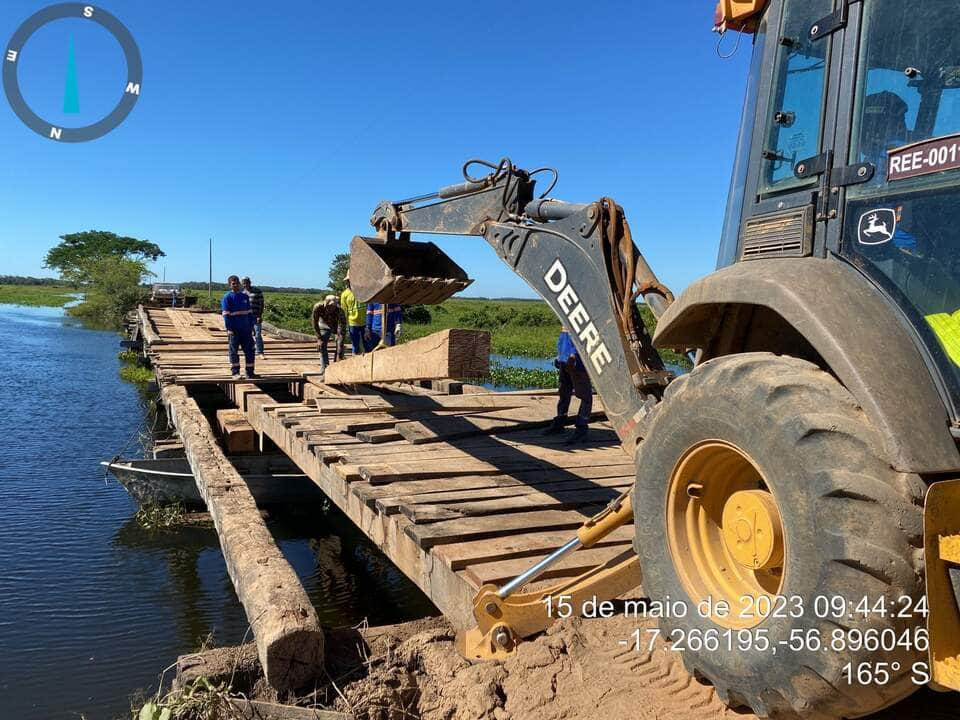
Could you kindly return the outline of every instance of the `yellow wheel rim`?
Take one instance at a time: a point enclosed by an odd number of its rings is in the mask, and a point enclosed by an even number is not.
[[[678,462],[670,478],[667,502],[667,528],[670,551],[682,584],[696,606],[688,610],[692,614],[699,611],[721,626],[736,629],[758,626],[773,608],[774,598],[782,588],[784,576],[785,543],[779,508],[766,480],[746,453],[732,444],[718,440],[710,440],[691,447]]]

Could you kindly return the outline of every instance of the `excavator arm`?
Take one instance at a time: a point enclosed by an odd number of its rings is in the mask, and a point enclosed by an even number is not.
[[[638,424],[658,400],[671,377],[640,318],[636,302],[641,297],[658,317],[674,299],[672,293],[658,281],[634,243],[622,208],[608,197],[589,204],[575,204],[534,196],[535,175],[548,169],[527,172],[505,159],[498,164],[482,163],[492,171],[480,178],[469,176],[472,160],[464,166],[464,182],[433,193],[401,201],[380,203],[371,218],[377,237],[355,237],[351,245],[351,285],[360,302],[439,303],[470,284],[465,272],[432,243],[412,242],[411,233],[482,236],[499,257],[550,305],[569,331],[609,417],[625,448],[632,453],[639,439]]]

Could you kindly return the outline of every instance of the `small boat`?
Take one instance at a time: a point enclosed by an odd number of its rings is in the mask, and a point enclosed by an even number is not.
[[[197,488],[189,463],[185,458],[153,459],[121,459],[101,462],[136,501],[140,505],[181,503],[190,508],[204,508],[204,503]],[[312,480],[284,456],[253,456],[249,457],[232,457],[231,461],[242,476],[259,506],[307,502],[322,502],[325,496]]]

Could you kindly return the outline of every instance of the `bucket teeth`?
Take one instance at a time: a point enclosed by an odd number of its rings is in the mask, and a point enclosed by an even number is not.
[[[359,301],[404,304],[438,304],[470,285],[472,281],[461,268],[432,242],[386,241],[381,239],[356,236],[351,243],[350,278],[352,288]]]

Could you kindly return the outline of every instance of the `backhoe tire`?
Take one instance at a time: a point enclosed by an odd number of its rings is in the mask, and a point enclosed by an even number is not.
[[[830,375],[807,361],[760,352],[712,359],[671,383],[663,400],[648,417],[638,453],[634,502],[636,527],[635,544],[642,566],[644,590],[651,601],[683,601],[687,616],[660,618],[661,635],[675,643],[689,671],[713,684],[722,700],[731,706],[747,706],[763,718],[849,718],[875,712],[914,692],[913,664],[926,662],[924,637],[922,504],[926,485],[917,475],[895,472],[885,458],[882,440],[850,393]],[[756,471],[762,480],[757,494],[771,493],[782,522],[781,564],[762,577],[780,584],[771,593],[774,611],[745,630],[730,627],[732,620],[709,615],[696,591],[698,578],[720,578],[718,588],[729,576],[730,548],[740,542],[738,535],[701,555],[699,566],[687,551],[710,523],[706,497],[724,483],[731,464]],[[857,630],[876,637],[907,632],[905,643],[892,649],[862,650],[855,641]],[[676,508],[685,507],[703,522],[686,521]],[[719,638],[717,646],[702,647],[708,630]],[[863,668],[889,679],[885,683],[870,682]],[[684,465],[685,458],[707,458],[698,466]],[[853,683],[847,682],[845,667],[852,662]],[[717,560],[721,569],[702,562],[704,558]],[[733,612],[737,620],[749,601]],[[883,597],[887,613],[875,605]],[[828,611],[832,601],[841,612]]]

